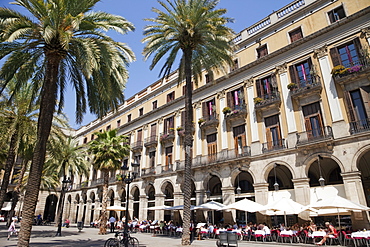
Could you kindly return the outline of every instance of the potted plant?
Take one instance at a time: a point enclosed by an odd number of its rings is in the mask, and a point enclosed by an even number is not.
[[[122,174],[116,174],[116,180],[119,181],[123,181],[123,177]]]
[[[334,76],[339,75],[337,76],[342,76],[348,74],[348,68],[347,68],[342,65],[337,65],[339,66],[336,66],[332,69],[331,74]]]
[[[180,126],[176,128],[177,131],[179,136],[184,136],[185,135],[185,131],[183,127],[181,126]]]
[[[224,107],[222,111],[225,115],[231,113],[231,108],[229,107]]]
[[[204,118],[200,118],[198,121],[199,126],[201,126],[205,121],[205,119]]]
[[[287,86],[287,87],[289,90],[293,90],[293,89],[297,88],[297,84],[292,82],[293,83],[289,83]]]
[[[263,101],[263,99],[259,97],[255,97],[257,98],[254,98],[254,103],[257,104]]]

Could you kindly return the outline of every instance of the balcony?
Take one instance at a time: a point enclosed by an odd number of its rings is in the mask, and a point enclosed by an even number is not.
[[[147,148],[152,147],[156,147],[158,142],[158,136],[156,135],[152,135],[154,136],[151,136],[147,138],[144,139],[144,146]]]
[[[141,170],[141,177],[150,176],[152,176],[156,174],[155,168],[153,167],[149,168],[145,168]]]
[[[297,98],[308,97],[314,95],[316,95],[320,93],[322,89],[322,86],[320,78],[318,75],[309,75],[306,80],[299,81],[298,83],[294,82],[295,86],[291,85],[293,86],[290,89],[290,93],[292,98]]]
[[[166,173],[173,172],[173,169],[174,165],[173,164],[169,164],[166,166],[162,166],[162,170],[161,173]]]
[[[91,181],[91,186],[102,185],[104,183],[104,179],[102,178],[101,178]]]
[[[264,96],[254,98],[255,108],[257,110],[265,110],[272,107],[277,107],[279,106],[281,102],[280,93],[278,92],[273,92],[273,93],[262,95]]]
[[[332,128],[329,126],[324,126],[326,127],[311,130],[302,132],[296,134],[297,136],[297,146],[298,146],[306,144],[310,144],[315,143],[315,144],[319,143],[323,141],[331,140],[333,139],[333,135]]]
[[[134,152],[142,150],[143,146],[143,142],[141,141],[136,141],[138,142],[134,142],[131,146],[132,151]]]
[[[262,144],[262,153],[266,153],[271,152],[278,150],[286,149],[287,148],[285,143],[285,139],[277,139],[279,140],[269,141],[271,142],[266,142]]]
[[[345,64],[337,66],[332,70],[333,77],[336,83],[341,84],[348,84],[352,82],[354,81],[352,80],[364,79],[370,76],[370,62],[369,58],[364,57],[366,58],[361,58],[356,61],[349,64]]]
[[[217,113],[213,113],[212,115],[209,115],[202,118],[198,120],[199,127],[203,130],[205,130],[211,128],[217,128],[219,124],[219,117]]]
[[[353,136],[353,134],[365,132],[370,131],[370,119],[368,118],[357,121],[351,122],[349,123],[350,127],[350,132]]]
[[[170,129],[170,130],[164,133],[161,133],[160,138],[160,142],[163,144],[169,143],[173,143],[173,142],[175,138],[175,133],[174,129]]]
[[[234,121],[240,119],[242,119],[244,122],[247,114],[247,109],[245,104],[242,105],[236,105],[232,107],[234,108],[229,110],[231,111],[229,112],[224,113],[226,121]]]

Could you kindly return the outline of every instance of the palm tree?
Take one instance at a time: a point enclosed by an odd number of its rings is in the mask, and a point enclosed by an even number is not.
[[[210,75],[213,70],[225,72],[225,65],[232,65],[232,49],[230,42],[233,32],[225,25],[232,20],[223,16],[227,11],[224,9],[215,9],[219,1],[215,0],[167,0],[165,1],[158,1],[165,10],[165,12],[155,8],[151,9],[159,16],[147,20],[154,23],[145,27],[144,34],[146,37],[142,40],[147,43],[143,52],[146,59],[153,55],[153,59],[149,69],[153,69],[164,56],[168,54],[166,61],[161,70],[164,76],[168,76],[176,59],[178,53],[182,51],[178,73],[180,82],[185,78],[186,85],[185,96],[185,136],[184,141],[185,163],[185,171],[183,188],[184,196],[184,214],[183,219],[184,223],[182,241],[182,245],[190,245],[190,236],[189,232],[190,220],[191,176],[191,150],[193,144],[192,127],[193,116],[192,105],[192,76],[196,83],[201,76],[201,72],[204,68]]]
[[[41,90],[39,97],[40,107],[36,143],[30,170],[29,180],[26,189],[22,223],[18,243],[19,247],[29,246],[29,241],[33,218],[37,202],[41,176],[45,159],[46,145],[52,124],[53,114],[57,105],[60,112],[63,107],[64,99],[64,92],[69,81],[76,89],[76,116],[77,122],[81,122],[87,107],[86,96],[88,100],[89,111],[99,117],[104,116],[109,110],[116,109],[124,100],[123,92],[128,75],[127,66],[134,58],[133,52],[123,43],[117,42],[105,34],[107,30],[113,30],[123,34],[134,29],[132,24],[122,17],[103,12],[91,12],[92,8],[100,0],[15,0],[14,4],[24,7],[32,15],[33,19],[9,8],[0,8],[0,58],[5,60],[0,70],[1,87],[7,87],[9,81],[17,75],[17,88],[21,88],[30,78],[34,85],[40,86]]]
[[[87,154],[86,150],[80,146],[78,146],[78,141],[71,137],[67,137],[62,135],[51,142],[53,143],[50,151],[48,153],[48,158],[46,162],[46,170],[52,173],[56,173],[59,178],[65,179],[70,176],[77,175],[83,175],[88,178],[89,169],[86,158]],[[62,220],[62,208],[64,205],[64,197],[66,192],[63,188],[60,194],[60,198],[58,204],[58,211],[57,220],[58,230],[57,234],[61,233],[60,229],[62,225],[61,218]]]
[[[34,101],[31,84],[24,85],[26,86],[22,88],[15,88],[15,83],[14,80],[8,87],[9,91],[6,92],[0,102],[0,124],[5,128],[2,133],[7,133],[9,144],[2,182],[0,192],[0,209],[4,202],[12,170],[18,153],[18,149],[21,142],[28,138],[26,136],[36,136],[36,131],[38,112],[38,104]],[[16,90],[19,92],[13,97],[9,96]]]
[[[107,206],[108,194],[109,172],[114,171],[120,169],[124,158],[128,156],[130,151],[130,148],[128,144],[128,138],[125,136],[117,136],[117,129],[103,132],[98,132],[94,133],[98,138],[94,140],[89,143],[89,151],[93,156],[93,165],[94,169],[102,171],[103,175],[103,189],[102,212],[100,218],[100,225],[99,234],[106,234],[106,227],[104,222],[107,222],[107,216],[106,212]]]

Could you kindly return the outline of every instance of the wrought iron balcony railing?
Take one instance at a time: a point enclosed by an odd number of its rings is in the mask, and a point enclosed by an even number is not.
[[[156,146],[158,142],[158,137],[157,135],[153,135],[144,139],[144,145],[145,147]]]
[[[366,118],[358,121],[354,121],[349,123],[350,127],[350,133],[353,134],[364,132],[370,131],[370,118]]]
[[[285,149],[287,148],[285,143],[285,139],[278,139],[276,140],[271,141],[263,143],[262,144],[262,152],[265,153],[278,150]]]
[[[131,148],[133,150],[139,150],[143,148],[143,142],[142,141],[139,141],[132,143]]]
[[[309,93],[309,92],[317,90],[320,90],[322,87],[321,81],[319,76],[317,75],[308,75],[306,79],[307,80],[301,80],[297,82],[294,82],[296,85],[297,86],[290,89],[291,93],[291,96],[296,96]]]
[[[296,134],[297,136],[297,145],[309,143],[316,142],[324,140],[332,139],[333,138],[333,134],[331,126],[326,126],[324,127],[302,132]]]
[[[261,109],[268,106],[279,103],[281,102],[280,93],[278,92],[271,92],[273,93],[265,94],[265,95],[254,98],[255,106],[256,109]]]

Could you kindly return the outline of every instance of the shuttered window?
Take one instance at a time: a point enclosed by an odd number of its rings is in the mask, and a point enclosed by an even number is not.
[[[265,118],[266,136],[266,140],[268,149],[271,149],[276,146],[281,146],[282,144],[280,127],[279,120],[279,116],[277,115],[276,115],[269,117]]]
[[[207,135],[206,139],[207,141],[208,157],[208,161],[210,162],[214,162],[216,160],[217,146],[217,137],[216,133],[210,135]]]
[[[312,62],[311,58],[308,58],[307,60],[293,65],[289,67],[289,69],[291,80],[292,83],[296,83],[298,87],[305,87],[307,82],[311,82],[312,80],[311,76]]]
[[[267,99],[277,94],[277,88],[276,77],[273,73],[273,75],[260,79],[256,80],[257,95],[263,99]]]
[[[265,56],[268,55],[267,45],[264,45],[262,46],[258,48],[257,48],[256,52],[257,50],[257,58],[260,58]]]
[[[138,142],[142,141],[142,130],[138,130],[137,133],[137,140]]]
[[[308,140],[317,137],[322,136],[324,132],[323,125],[322,115],[321,113],[320,104],[317,102],[310,104],[302,107],[302,109],[305,121],[305,126]]]
[[[157,124],[155,123],[156,124],[152,124],[151,127],[151,136],[155,136],[157,132]]]
[[[298,28],[290,32],[289,33],[290,38],[291,42],[294,42],[299,40],[303,38],[303,36],[302,32],[301,27]]]
[[[237,156],[242,154],[247,150],[244,150],[247,145],[246,141],[245,126],[246,125],[239,125],[241,126],[234,127],[233,130],[234,143],[235,153]]]
[[[360,65],[362,61],[361,52],[361,44],[359,38],[357,38],[352,41],[344,45],[343,45],[330,49],[330,55],[332,59],[333,65],[334,67],[338,65],[342,65],[347,68],[351,67],[355,65]]]

